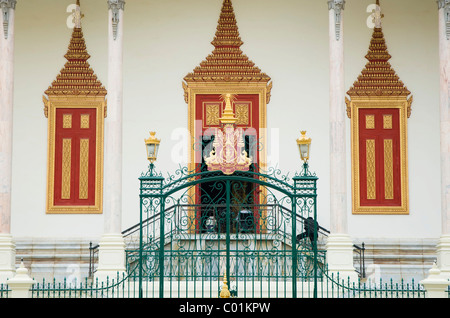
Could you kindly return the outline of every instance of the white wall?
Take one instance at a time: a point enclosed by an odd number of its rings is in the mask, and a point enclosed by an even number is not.
[[[125,7],[124,40],[123,229],[136,224],[139,218],[138,176],[148,167],[143,143],[150,130],[155,130],[162,141],[157,168],[164,174],[175,171],[179,164],[180,145],[185,146],[178,134],[187,129],[187,109],[181,85],[183,77],[197,66],[213,49],[211,43],[217,26],[222,0],[128,0]],[[273,79],[272,97],[268,109],[269,141],[273,133],[279,152],[274,154],[275,162],[282,171],[292,176],[301,166],[295,142],[304,129],[313,140],[310,168],[319,175],[319,222],[329,229],[329,143],[328,114],[329,110],[328,11],[326,0],[234,0],[233,3],[245,54]],[[66,25],[66,7],[75,0],[19,0],[16,10],[15,89],[13,162],[12,234],[17,237],[87,237],[98,238],[103,232],[103,215],[45,215],[47,151],[47,120],[43,114],[42,94],[63,67],[71,32]],[[383,29],[391,56],[391,64],[414,96],[413,111],[409,121],[409,156],[410,216],[373,216],[351,215],[350,162],[350,119],[347,124],[349,233],[355,237],[407,238],[435,238],[440,235],[439,92],[437,5],[435,0],[383,0]],[[346,88],[350,88],[364,66],[372,30],[366,26],[367,6],[375,1],[369,0],[347,0],[344,13],[345,69]],[[102,82],[107,88],[107,0],[82,0],[83,30],[91,58],[89,62]]]

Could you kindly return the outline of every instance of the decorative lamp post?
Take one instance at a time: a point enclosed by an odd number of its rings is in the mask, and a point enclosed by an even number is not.
[[[156,162],[159,147],[160,143],[160,139],[157,139],[155,136],[156,132],[150,132],[150,137],[147,139],[145,139],[146,148],[147,154],[147,158],[150,162],[150,168],[151,176],[153,171],[154,165],[155,160]]]
[[[308,163],[310,152],[311,142],[311,138],[306,137],[306,131],[301,131],[301,137],[297,139],[297,143],[300,154],[301,159],[304,161],[303,168],[303,173],[305,176],[308,172]]]
[[[139,279],[138,283],[139,297],[143,298],[143,288],[144,258],[143,252],[144,246],[144,238],[145,241],[149,240],[143,236],[148,235],[144,233],[144,219],[148,218],[150,213],[152,212],[159,203],[155,203],[151,194],[158,193],[162,191],[164,179],[161,174],[154,171],[154,163],[157,159],[158,152],[161,140],[156,138],[156,132],[151,131],[149,139],[144,139],[146,148],[147,158],[150,162],[149,169],[146,173],[142,173],[141,177],[139,178],[140,182],[140,203],[139,240],[139,256],[138,263]],[[161,246],[165,246],[164,239],[164,217],[160,216],[160,242]],[[160,269],[164,267],[164,257],[159,262]],[[160,290],[164,282],[160,279]],[[162,292],[160,292],[160,297],[162,297]],[[160,212],[163,214],[164,210]]]
[[[314,298],[317,298],[317,285],[318,275],[317,271],[318,263],[317,240],[318,227],[317,218],[317,207],[316,203],[317,197],[316,190],[317,192],[316,180],[317,182],[317,177],[309,171],[308,166],[308,162],[310,153],[311,143],[311,138],[306,137],[306,131],[301,131],[301,137],[297,139],[297,143],[300,154],[301,159],[303,160],[303,170],[300,176],[295,177],[294,180],[297,188],[301,191],[305,191],[309,193],[313,193],[313,204],[312,211],[306,212],[308,213],[312,212],[312,223],[313,237],[311,241],[314,258],[313,257],[314,267],[313,269],[314,273],[314,285],[313,294]],[[303,221],[306,222],[307,220]]]

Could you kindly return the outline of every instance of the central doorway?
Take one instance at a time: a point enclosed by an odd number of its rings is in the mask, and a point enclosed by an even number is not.
[[[245,181],[231,181],[230,186],[231,193],[230,212],[231,225],[230,229],[231,233],[256,233],[259,228],[258,224],[259,198],[259,188],[257,184]],[[198,187],[200,202],[199,217],[202,221],[199,227],[201,233],[210,232],[223,233],[227,232],[226,223],[227,216],[226,211],[226,192],[220,183],[206,181],[209,174],[204,174],[205,181],[200,183]],[[204,135],[202,138],[202,162],[200,170],[203,173],[208,171],[208,167],[205,163],[205,156],[209,154],[213,149],[214,135]],[[249,154],[254,153],[255,141],[255,137],[247,134],[244,138],[245,146],[244,150]],[[249,172],[255,172],[256,168],[256,164],[252,164],[249,168]],[[219,176],[224,176],[223,172],[218,172]]]

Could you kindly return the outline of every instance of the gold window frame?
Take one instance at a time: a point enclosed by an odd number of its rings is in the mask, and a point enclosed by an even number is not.
[[[405,215],[409,214],[409,195],[408,172],[407,127],[408,109],[411,103],[403,97],[393,97],[389,98],[383,97],[352,97],[351,101],[347,100],[347,105],[350,112],[351,126],[351,149],[352,181],[351,185],[352,189],[352,214],[396,214]],[[400,156],[400,162],[401,170],[400,175],[401,197],[401,202],[400,206],[361,206],[360,201],[360,187],[359,142],[359,109],[381,109],[386,108],[395,109],[399,109]]]
[[[183,82],[185,100],[188,105],[188,129],[190,136],[188,147],[189,151],[188,158],[188,170],[192,171],[196,168],[195,155],[193,148],[194,139],[196,135],[196,130],[203,127],[196,127],[195,113],[196,111],[196,99],[197,95],[210,94],[212,95],[228,93],[235,95],[246,94],[259,96],[259,139],[264,146],[262,151],[259,154],[259,168],[264,172],[267,168],[267,105],[270,99],[272,84],[262,83],[251,83],[247,82],[237,83],[209,83],[203,82],[199,83],[195,82],[188,82],[187,85]],[[267,196],[267,189],[262,189],[260,201]],[[190,197],[194,196],[195,188],[190,188],[187,193]],[[264,230],[265,225],[261,223],[261,229]],[[194,219],[194,215],[189,215],[190,218]],[[265,219],[262,216],[261,220]]]
[[[104,120],[106,108],[106,101],[104,96],[92,97],[85,97],[77,95],[72,97],[66,96],[50,96],[48,100],[44,97],[45,112],[48,118],[48,139],[47,172],[46,214],[101,214],[103,206],[103,156],[104,134]],[[86,206],[78,205],[73,205],[63,206],[54,204],[54,186],[55,154],[56,109],[68,109],[81,108],[85,109],[88,108],[96,110],[96,137],[95,192],[95,204]]]

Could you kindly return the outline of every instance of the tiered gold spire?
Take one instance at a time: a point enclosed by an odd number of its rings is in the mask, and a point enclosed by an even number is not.
[[[211,43],[215,48],[211,54],[207,56],[204,61],[183,79],[187,82],[192,81],[255,81],[270,82],[270,77],[262,72],[246,55],[244,55],[240,48],[243,43],[240,37],[231,0],[224,0],[216,32],[214,39]]]
[[[375,25],[370,43],[369,50],[365,57],[369,61],[366,65],[361,74],[347,93],[350,97],[357,96],[402,96],[407,97],[410,93],[410,92],[396,74],[388,61],[392,57],[388,52],[381,25],[381,19],[383,16],[379,10],[379,1],[377,0],[377,10],[375,13]]]
[[[60,72],[56,79],[52,84],[45,92],[46,95],[96,95],[105,96],[107,91],[97,77],[87,61],[90,57],[87,51],[85,42],[81,26],[81,19],[83,16],[81,13],[79,0],[77,0],[77,6],[74,19],[75,24],[67,53],[64,55],[67,61],[64,67]]]

